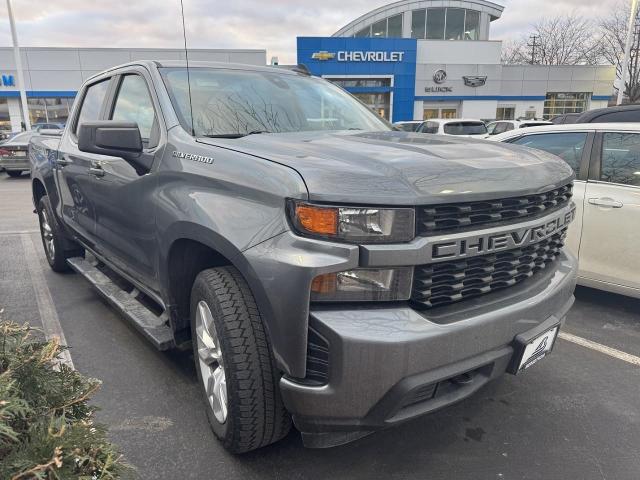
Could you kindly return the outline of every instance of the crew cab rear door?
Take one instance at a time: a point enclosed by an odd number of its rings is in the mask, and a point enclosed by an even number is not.
[[[77,136],[80,124],[87,121],[94,121],[104,118],[104,111],[108,95],[112,87],[112,77],[108,76],[87,85],[80,93],[80,101],[74,110],[72,120],[67,131],[61,141],[55,171],[60,199],[61,215],[64,221],[83,241],[91,246],[95,243],[95,203],[94,192],[98,180],[91,170],[93,164],[102,160],[105,156],[82,152],[78,149]]]
[[[109,99],[106,111],[106,119],[121,122],[136,122],[140,131],[144,150],[143,154],[149,161],[150,168],[143,168],[120,157],[104,157],[94,167],[100,171],[95,187],[96,234],[98,251],[115,266],[146,286],[157,292],[157,241],[154,204],[157,199],[155,167],[167,140],[163,121],[148,72],[143,67],[129,67],[123,71],[117,71],[114,80],[114,87]]]

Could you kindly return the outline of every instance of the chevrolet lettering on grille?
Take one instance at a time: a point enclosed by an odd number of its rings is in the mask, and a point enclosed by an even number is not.
[[[430,241],[429,257],[426,262],[431,263],[488,254],[499,251],[522,247],[539,242],[566,228],[575,217],[575,205],[571,204],[570,206],[543,219],[515,226],[501,228],[485,234],[469,236],[464,234],[450,235]]]

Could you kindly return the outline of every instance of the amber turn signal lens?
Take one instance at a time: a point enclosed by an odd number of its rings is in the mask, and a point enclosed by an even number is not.
[[[307,232],[312,233],[326,235],[336,235],[338,224],[338,210],[335,208],[319,207],[306,204],[300,204],[295,207],[296,216],[300,226],[304,228]]]
[[[336,292],[337,280],[337,273],[329,273],[327,274],[319,275],[313,279],[311,287],[312,292],[319,294],[330,294]]]

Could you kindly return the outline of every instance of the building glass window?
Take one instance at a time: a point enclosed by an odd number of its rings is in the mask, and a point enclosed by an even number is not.
[[[450,40],[460,40],[464,39],[465,19],[465,10],[458,8],[446,8],[446,22],[445,39]]]
[[[479,38],[480,12],[473,10],[466,10],[464,40],[478,40]]]
[[[30,119],[31,124],[42,123],[47,123],[66,124],[74,98],[51,97],[49,98],[28,98],[27,102]]]
[[[387,37],[392,38],[402,38],[402,14],[397,14],[399,15],[392,16],[388,18]]]
[[[441,40],[444,39],[445,15],[445,8],[428,8],[427,11],[426,38],[429,39]]]
[[[355,37],[367,37],[371,36],[371,26],[367,26],[367,27],[362,29],[355,33]]]
[[[418,10],[412,10],[411,37],[417,39],[424,39],[426,30],[426,9],[420,9]]]
[[[588,104],[592,94],[588,92],[555,92],[553,93],[547,93],[544,105],[543,119],[549,119],[561,114],[570,113],[580,113],[586,111],[588,108]]]
[[[328,78],[329,81],[344,88],[355,87],[391,87],[391,78]]]
[[[387,21],[388,20],[384,19],[373,24],[371,28],[371,36],[374,37],[386,37],[386,25]]]
[[[8,99],[4,98],[0,98],[0,131],[11,131],[11,125],[9,112]]]
[[[497,107],[496,114],[496,120],[513,120],[515,117],[515,107],[509,106],[511,107],[504,106],[500,106],[502,107]]]
[[[376,112],[379,116],[388,120],[390,119],[390,93],[355,93],[354,96],[364,103],[371,109]]]

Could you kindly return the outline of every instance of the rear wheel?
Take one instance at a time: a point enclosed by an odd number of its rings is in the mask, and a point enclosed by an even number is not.
[[[257,306],[248,286],[236,268],[229,267],[207,269],[200,273],[194,283],[191,296],[191,324],[195,362],[207,406],[207,414],[213,431],[227,449],[234,453],[241,453],[256,449],[274,442],[284,437],[290,429],[291,420],[283,405],[278,385],[279,378]]]
[[[54,271],[61,272],[69,270],[69,266],[66,262],[66,258],[82,255],[83,251],[81,247],[69,248],[70,241],[65,239],[62,231],[55,218],[47,195],[45,195],[38,201],[37,211],[39,219],[41,237],[46,257],[49,264]]]
[[[15,171],[7,171],[7,173],[10,177],[15,178],[19,177],[21,176],[23,172],[21,171],[17,171],[13,170]]]

